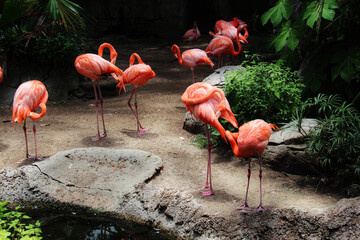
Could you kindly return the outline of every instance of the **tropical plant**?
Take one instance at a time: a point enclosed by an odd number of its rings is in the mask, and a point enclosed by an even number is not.
[[[41,235],[40,222],[36,220],[35,224],[28,223],[31,218],[22,212],[18,211],[20,207],[16,207],[15,210],[9,211],[6,207],[8,201],[0,201],[0,240],[38,240],[42,239]]]
[[[45,38],[52,38],[46,48],[42,48],[47,54],[51,54],[53,51],[51,44],[58,40],[64,39],[56,39],[66,35],[65,38],[76,39],[72,43],[77,48],[84,42],[80,40],[79,33],[85,29],[85,20],[87,18],[83,10],[79,5],[68,0],[5,0],[1,8],[0,17],[0,55],[3,62],[0,62],[1,65],[6,65],[7,58],[12,56],[16,57],[23,56],[30,53],[35,50],[37,45],[43,43]],[[54,36],[54,26],[58,29],[60,36]],[[65,46],[62,46],[58,49],[64,50]],[[71,41],[67,41],[63,44],[67,44]],[[39,38],[40,42],[36,43]],[[30,48],[35,46],[35,49]]]
[[[317,156],[320,163],[329,180],[339,186],[345,187],[350,195],[360,194],[360,115],[357,109],[343,100],[339,95],[331,95],[319,94],[317,97],[308,99],[302,106],[298,108],[298,120],[308,116],[316,116],[319,121],[317,127],[306,136],[307,151]],[[299,126],[301,129],[301,120]]]
[[[291,69],[284,66],[284,62],[280,60],[273,62],[261,62],[257,55],[244,55],[249,59],[242,62],[241,66],[243,66],[246,70],[240,72],[236,71],[229,72],[225,80],[225,93],[233,112],[240,124],[257,118],[261,118],[268,122],[278,124],[286,122],[290,120],[295,112],[296,108],[302,103],[301,96],[304,85],[301,78],[299,78],[296,71],[291,71]]]
[[[297,1],[285,0],[278,0],[276,5],[263,14],[261,20],[264,25],[270,21],[277,31],[271,43],[276,52],[282,52],[282,58],[287,60],[286,63],[292,63],[292,66],[299,67],[299,72],[304,78],[307,89],[309,95],[321,92],[335,93],[339,93],[346,97],[346,99],[351,100],[359,98],[360,80],[359,76],[360,66],[360,50],[359,37],[354,36],[354,29],[360,28],[360,2],[356,0],[346,0],[342,1],[330,0],[301,0]]]

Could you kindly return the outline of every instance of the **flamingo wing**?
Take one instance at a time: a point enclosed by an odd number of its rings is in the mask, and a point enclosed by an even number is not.
[[[213,66],[214,65],[210,59],[207,55],[206,52],[200,49],[192,49],[185,51],[182,55],[183,63],[187,65],[188,66],[193,68],[199,65],[209,65]]]
[[[108,75],[114,72],[117,67],[113,64],[99,56],[99,55],[89,53],[87,54],[83,54],[77,57],[75,61],[75,66],[78,72],[83,75],[89,78],[93,81],[99,79],[101,79],[103,76]]]
[[[230,52],[233,47],[233,43],[232,42],[228,37],[223,36],[219,36],[211,40],[206,50],[205,51],[207,54],[215,56],[221,56],[226,55]]]
[[[124,83],[129,84],[133,84],[135,87],[144,85],[145,84],[152,78],[156,76],[155,72],[152,70],[150,66],[142,63],[138,64],[136,64],[131,66],[125,70],[124,74],[125,74],[127,81]]]
[[[210,84],[206,83],[196,83],[189,86],[182,96],[182,100],[186,105],[187,110],[197,119],[202,121],[206,124],[210,125],[219,131],[220,135],[225,139],[225,130],[221,124],[219,123],[218,118],[221,117],[229,121],[233,121],[233,119],[228,118],[228,114],[223,114],[225,108],[229,107],[228,110],[232,111],[231,110],[226,99],[224,94],[222,90],[214,87]],[[192,104],[191,98],[197,104]],[[199,99],[203,99],[201,102],[197,101]],[[236,122],[235,116],[234,118],[235,122]]]
[[[238,145],[241,153],[245,156],[250,156],[257,152],[261,155],[267,146],[272,132],[271,125],[260,119],[257,119],[244,124],[239,128],[239,134],[237,140]]]
[[[36,120],[41,117],[46,113],[46,109],[45,104],[48,99],[48,93],[44,84],[36,79],[31,81],[25,82],[20,85],[15,93],[14,97],[13,108],[13,114],[12,123],[17,122],[21,123],[26,117],[30,116],[34,120]],[[41,114],[31,113],[34,111],[41,105],[42,110]],[[32,117],[31,115],[36,115]]]

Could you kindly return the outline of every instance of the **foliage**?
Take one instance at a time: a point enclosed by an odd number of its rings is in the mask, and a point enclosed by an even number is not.
[[[40,7],[39,6],[40,11],[50,19],[54,21],[61,21],[64,25],[66,29],[85,29],[85,14],[81,6],[69,0],[38,0]]]
[[[40,222],[37,220],[35,224],[25,223],[31,219],[31,218],[23,213],[18,211],[20,207],[16,207],[14,211],[9,211],[6,207],[7,201],[0,202],[0,239],[7,240],[7,239],[16,240],[38,240],[42,239],[41,235]]]
[[[203,134],[198,134],[194,137],[196,138],[191,139],[191,143],[193,144],[197,147],[201,149],[206,147],[208,146],[208,142],[207,137]]]
[[[206,136],[203,134],[198,134],[194,137],[196,138],[191,139],[191,143],[195,145],[197,147],[201,149],[207,147],[208,147],[208,141],[207,136]],[[212,147],[215,147],[221,144],[221,137],[218,131],[214,128],[210,126],[210,127],[208,126],[211,133],[211,143]]]
[[[49,30],[47,35],[41,35],[34,41],[30,44],[26,50],[26,55],[31,58],[43,65],[64,65],[69,64],[72,66],[75,59],[83,50],[85,44],[81,35],[75,32],[67,32],[63,25],[56,24]]]
[[[68,0],[5,0],[0,17],[0,54],[5,63],[0,63],[6,65],[7,58],[11,57],[24,59],[27,58],[39,60],[41,64],[45,63],[48,65],[59,64],[63,64],[74,60],[74,55],[80,53],[84,45],[82,38],[81,33],[85,28],[85,22],[86,17],[80,6]]]
[[[233,112],[240,124],[255,119],[259,118],[275,124],[286,122],[291,119],[297,107],[302,103],[301,96],[304,86],[301,79],[297,75],[297,71],[291,71],[290,68],[284,66],[283,61],[269,62],[259,62],[257,55],[245,56],[250,59],[242,62],[241,66],[245,67],[245,71],[238,72],[238,71],[229,72],[225,80],[225,93],[229,102]]]
[[[87,17],[80,5],[68,0],[4,0],[3,10],[0,16],[0,29],[4,29],[8,27],[11,27],[17,24],[30,21],[35,24],[33,28],[40,28],[47,24],[48,21],[52,22],[62,22],[67,30],[85,29],[85,20]]]
[[[298,117],[301,118],[310,114],[314,114],[318,116],[319,120],[319,124],[311,131],[307,137],[307,151],[317,155],[320,162],[327,174],[329,179],[342,186],[346,186],[349,194],[360,194],[360,188],[360,158],[360,115],[356,108],[342,100],[339,95],[332,95],[328,96],[320,93],[317,97],[309,99],[298,109]]]
[[[354,29],[360,28],[360,6],[359,1],[353,0],[335,1],[337,0],[302,0],[298,1],[284,0],[278,0],[275,6],[271,8],[262,15],[262,22],[264,25],[270,21],[277,31],[271,43],[276,52],[282,52],[282,58],[287,60],[287,63],[293,63],[293,66],[300,67],[300,72],[304,77],[304,82],[308,88],[308,94],[311,95],[321,92],[336,93],[340,93],[348,99],[353,99],[357,97],[360,87],[360,80],[357,76],[360,71],[360,52],[359,37],[354,37]]]

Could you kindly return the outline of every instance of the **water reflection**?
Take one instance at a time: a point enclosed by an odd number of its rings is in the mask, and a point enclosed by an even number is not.
[[[71,216],[59,216],[46,220],[42,221],[42,225],[41,228],[43,233],[42,235],[44,240],[98,240],[165,240],[171,240],[176,238],[167,233],[151,227],[133,222],[120,219],[113,219],[110,221],[102,218]]]

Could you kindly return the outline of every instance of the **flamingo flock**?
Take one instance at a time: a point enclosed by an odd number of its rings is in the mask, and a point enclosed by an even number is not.
[[[217,130],[225,141],[230,144],[234,154],[238,157],[245,157],[249,162],[248,175],[248,181],[244,204],[236,208],[242,210],[250,210],[247,201],[251,172],[250,165],[250,157],[256,153],[259,157],[260,168],[259,172],[260,184],[260,203],[256,211],[266,211],[262,204],[262,155],[268,144],[271,133],[277,127],[260,119],[254,120],[239,126],[223,90],[206,83],[195,81],[194,67],[204,65],[215,66],[209,56],[218,57],[218,67],[223,66],[223,57],[227,55],[238,56],[242,51],[241,43],[247,43],[248,33],[246,23],[235,17],[230,21],[218,20],[214,26],[215,33],[209,32],[214,37],[204,50],[196,48],[186,50],[181,55],[179,46],[175,44],[170,49],[181,66],[189,67],[192,72],[193,83],[187,87],[181,98],[187,110],[197,119],[205,123],[208,142],[207,175],[205,184],[200,190],[203,196],[209,196],[214,194],[211,175],[211,151],[212,147],[210,126]],[[129,84],[133,85],[133,90],[128,101],[128,105],[136,120],[138,135],[146,134],[148,129],[143,127],[139,119],[137,96],[137,88],[144,85],[156,75],[150,66],[144,63],[139,54],[134,53],[130,56],[128,68],[124,71],[116,66],[117,53],[114,47],[108,43],[104,43],[99,46],[98,54],[86,53],[77,57],[74,63],[75,68],[79,73],[92,81],[95,99],[97,130],[97,135],[90,140],[98,141],[107,136],[105,125],[103,109],[103,99],[100,88],[99,80],[106,76],[110,76],[115,79],[119,93]],[[44,84],[36,79],[22,83],[18,88],[14,96],[12,124],[15,122],[22,123],[25,136],[26,150],[26,158],[32,158],[36,160],[41,160],[37,154],[36,130],[35,122],[46,114],[46,103],[48,99],[48,93]],[[33,120],[33,128],[35,143],[35,155],[29,155],[26,127],[26,121],[27,117]],[[192,29],[188,30],[181,39],[185,42],[195,42],[202,36],[195,21]],[[226,119],[238,132],[230,132],[219,122],[219,118]],[[103,52],[106,47],[110,50],[110,61],[103,58]],[[103,131],[100,134],[99,117],[99,104],[101,113]],[[3,71],[0,66],[0,84],[3,79]],[[134,109],[130,102],[134,96]],[[41,113],[35,113],[37,108],[41,108]],[[137,59],[138,63],[134,64]]]

